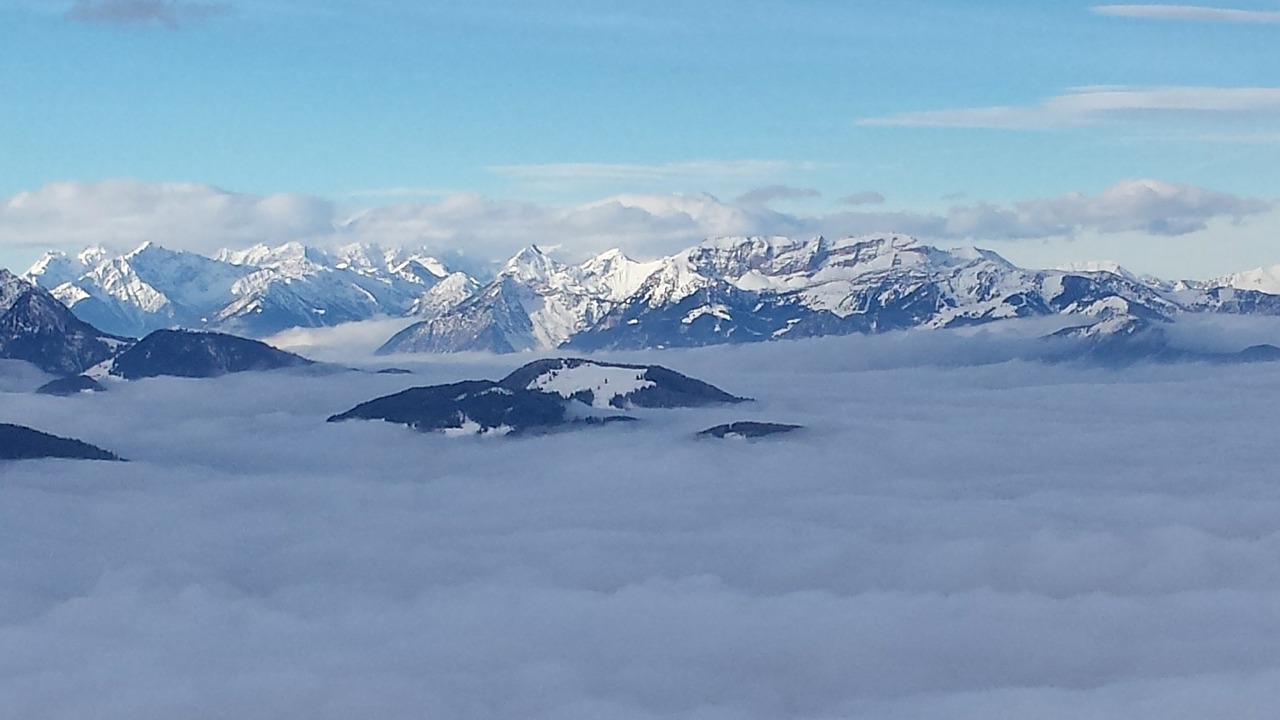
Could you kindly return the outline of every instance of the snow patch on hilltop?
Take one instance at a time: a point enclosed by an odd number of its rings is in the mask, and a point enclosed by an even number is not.
[[[553,369],[529,382],[527,389],[553,393],[569,399],[583,392],[591,392],[592,399],[591,406],[598,408],[611,408],[619,406],[615,403],[639,390],[649,387],[654,387],[655,383],[645,378],[646,368],[634,368],[598,365],[593,363],[585,363],[577,366]]]

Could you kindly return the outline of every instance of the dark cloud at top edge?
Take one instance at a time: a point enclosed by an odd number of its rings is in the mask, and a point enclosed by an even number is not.
[[[231,4],[219,2],[187,2],[176,0],[78,0],[63,14],[66,19],[74,22],[124,26],[147,26],[156,25],[176,29],[195,22],[231,14],[235,10]]]

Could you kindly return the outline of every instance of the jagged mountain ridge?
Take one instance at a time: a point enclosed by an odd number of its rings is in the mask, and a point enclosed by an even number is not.
[[[365,245],[349,245],[330,252],[292,242],[276,247],[261,245],[238,251],[223,250],[212,258],[147,243],[126,254],[114,257],[100,248],[90,248],[75,256],[54,252],[45,254],[23,277],[47,289],[85,321],[116,334],[139,337],[164,328],[214,329],[258,338],[291,328],[328,326],[385,314],[425,313],[447,310],[457,301],[458,288],[468,289],[467,278],[452,278],[446,266],[428,255]],[[447,278],[451,283],[433,296],[430,291]]]
[[[907,236],[891,234],[837,239],[766,237],[712,239],[669,257],[642,264],[614,250],[575,266],[558,263],[533,246],[512,259],[494,279],[456,307],[403,330],[382,346],[382,353],[478,351],[506,352],[564,347],[583,351],[707,345],[823,335],[878,332],[914,328],[951,328],[1017,317],[1067,315],[1076,325],[1158,323],[1188,312],[1280,314],[1280,296],[1209,282],[1166,283],[1102,264],[1068,270],[1030,270],[1017,267],[994,252],[977,249],[942,250]]]
[[[46,372],[57,375],[74,375],[110,358],[133,341],[105,333],[78,318],[49,292],[0,268],[0,358],[23,360],[30,362]]]

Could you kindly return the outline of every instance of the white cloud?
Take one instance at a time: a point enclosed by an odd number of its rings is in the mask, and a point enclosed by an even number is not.
[[[268,344],[321,362],[343,363],[359,362],[367,359],[392,336],[409,325],[418,322],[421,318],[409,317],[394,318],[378,318],[341,324],[334,326],[310,328],[292,328],[262,339]]]
[[[300,241],[325,246],[359,242],[423,249],[439,255],[459,255],[464,263],[504,260],[531,243],[558,250],[563,257],[574,260],[618,246],[639,259],[672,253],[709,237],[746,235],[839,236],[886,232],[909,233],[931,241],[985,241],[1067,238],[1086,233],[1116,234],[1136,231],[1165,238],[1196,232],[1215,220],[1235,221],[1267,212],[1272,203],[1192,186],[1148,179],[1124,181],[1095,194],[1075,193],[1003,204],[958,204],[943,212],[848,209],[830,213],[783,212],[767,207],[769,198],[809,196],[809,190],[770,186],[728,203],[708,194],[625,194],[567,207],[460,194],[436,200],[375,207],[339,222],[332,202],[308,196],[238,194],[196,184],[161,184],[121,179],[92,184],[57,183],[0,200],[0,249],[35,252],[50,248],[72,251],[99,244],[123,251],[150,240],[169,247],[207,253],[219,248]]]
[[[509,441],[451,440],[381,423],[325,424],[325,415],[413,384],[501,376],[524,358],[428,358],[414,365],[418,376],[249,374],[206,381],[155,379],[75,399],[4,394],[0,417],[93,442],[130,456],[130,464],[22,463],[0,467],[0,702],[13,717],[126,719],[220,717],[325,720],[341,718],[682,718],[688,720],[943,717],[1127,718],[1222,717],[1263,720],[1280,704],[1280,502],[1272,488],[1275,403],[1280,381],[1273,367],[1169,366],[1108,370],[996,360],[990,337],[908,333],[619,356],[667,365],[758,399],[748,407],[650,413],[646,425]],[[742,418],[800,422],[809,432],[779,443],[694,442],[692,431]]]
[[[1210,219],[1221,217],[1239,219],[1268,211],[1273,204],[1263,200],[1244,198],[1203,188],[1146,179],[1122,181],[1093,196],[1073,192],[1057,198],[1029,200],[1005,207],[984,204],[952,207],[947,216],[947,234],[957,237],[983,237],[995,239],[1070,236],[1086,230],[1108,233],[1139,231],[1155,235],[1176,236],[1204,229]]]
[[[1236,221],[1268,212],[1274,205],[1270,201],[1233,195],[1204,188],[1149,179],[1121,181],[1093,195],[1075,192],[1056,197],[1030,199],[1003,205],[984,203],[951,206],[945,213],[878,212],[847,211],[820,217],[792,218],[800,226],[828,234],[873,232],[897,230],[930,239],[982,241],[1069,238],[1081,233],[1115,234],[1136,231],[1163,237],[1184,235],[1204,229],[1211,220],[1224,218]]]
[[[1280,23],[1280,11],[1267,11],[1170,4],[1117,4],[1092,6],[1091,10],[1096,13],[1112,16],[1147,19],[1243,23]]]
[[[1090,86],[1072,89],[1032,106],[1000,106],[907,112],[884,117],[858,120],[858,124],[870,126],[941,127],[1009,129],[1042,129],[1094,125],[1142,119],[1172,119],[1211,115],[1214,119],[1234,118],[1259,120],[1280,118],[1280,87],[1158,87]]]
[[[0,246],[35,249],[100,245],[127,250],[147,240],[176,248],[207,252],[226,246],[241,246],[258,242],[276,243],[332,234],[333,208],[330,202],[310,196],[287,194],[265,196],[228,192],[205,185],[190,183],[154,183],[136,180],[120,179],[92,183],[70,182],[50,183],[36,190],[25,191],[0,201]]]
[[[461,249],[469,257],[503,260],[529,244],[559,248],[566,255],[576,257],[620,246],[639,256],[661,255],[685,247],[709,236],[751,234],[764,231],[801,230],[804,225],[792,217],[761,207],[741,207],[705,194],[618,195],[570,207],[497,200],[480,195],[456,195],[436,203],[409,203],[367,211],[343,228],[343,237],[423,247],[439,253]]]

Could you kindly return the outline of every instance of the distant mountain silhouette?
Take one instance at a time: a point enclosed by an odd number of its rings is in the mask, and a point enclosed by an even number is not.
[[[15,424],[0,423],[0,460],[17,460],[51,458],[105,460],[117,461],[121,459],[115,454],[78,440],[60,437]]]
[[[259,341],[221,333],[180,330],[160,330],[150,334],[116,358],[111,367],[110,374],[130,380],[158,376],[205,378],[246,371],[256,371],[312,365],[312,361],[295,354],[279,350]]]

